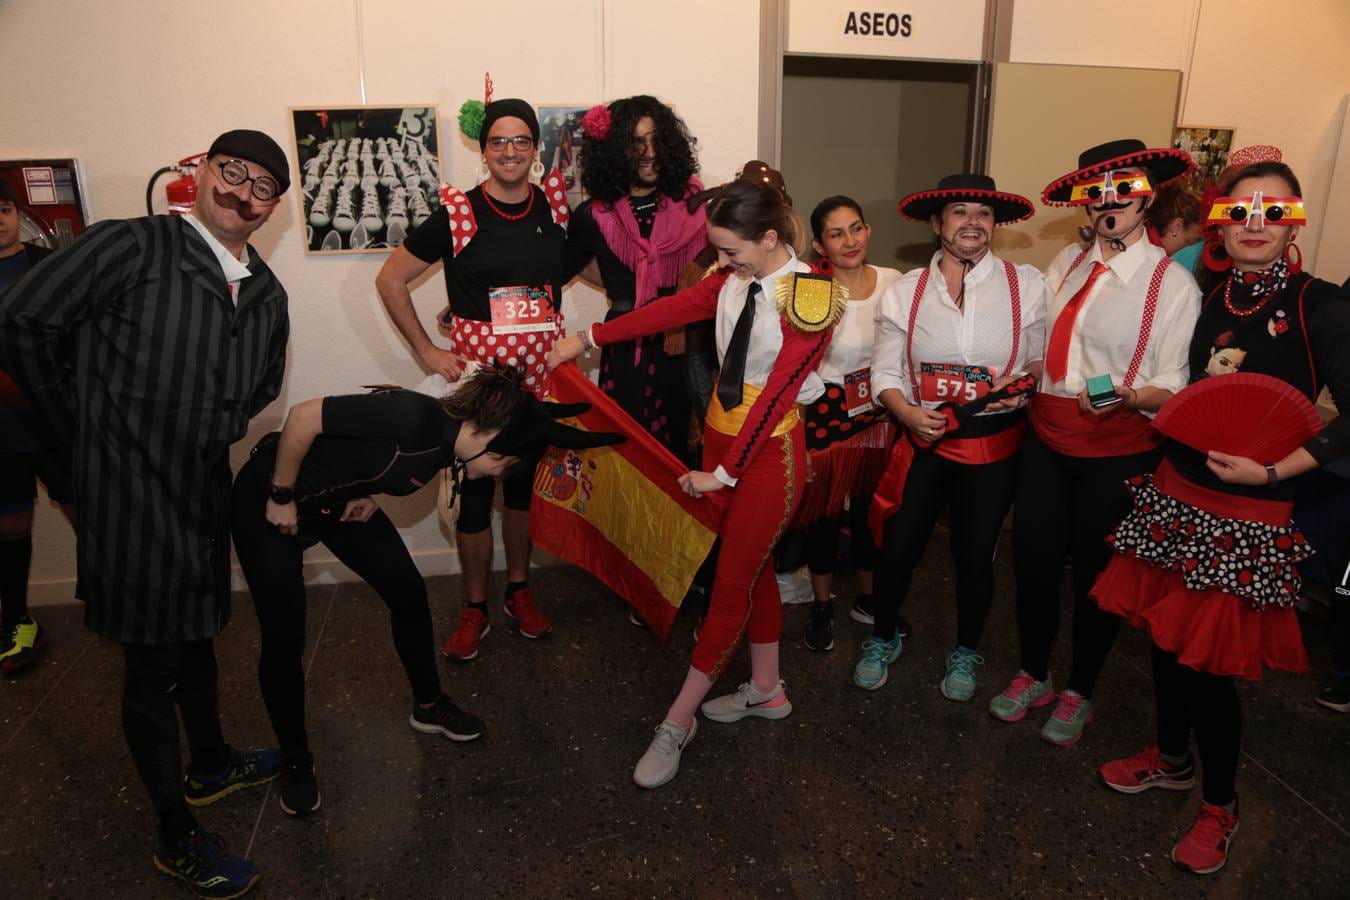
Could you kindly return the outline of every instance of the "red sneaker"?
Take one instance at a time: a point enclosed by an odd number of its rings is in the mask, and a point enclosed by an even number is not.
[[[504,604],[504,612],[517,622],[518,629],[523,636],[533,639],[544,637],[551,632],[551,624],[547,616],[540,611],[533,601],[532,592],[527,588],[522,588],[514,593]]]
[[[1140,793],[1152,787],[1181,791],[1193,789],[1195,782],[1195,770],[1193,760],[1188,756],[1183,764],[1173,767],[1161,761],[1157,745],[1150,745],[1140,753],[1128,758],[1113,761],[1102,766],[1098,771],[1106,785],[1117,791],[1128,794]]]
[[[1217,871],[1225,865],[1230,843],[1238,828],[1238,816],[1220,807],[1202,803],[1195,820],[1190,829],[1174,847],[1171,854],[1172,860],[1180,867],[1196,874],[1209,874]]]
[[[443,653],[446,658],[462,661],[469,661],[478,655],[480,640],[490,633],[490,624],[486,615],[480,610],[467,606],[461,613],[460,623],[455,633],[444,645]]]

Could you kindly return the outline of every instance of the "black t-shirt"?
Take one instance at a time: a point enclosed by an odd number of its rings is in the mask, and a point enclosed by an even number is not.
[[[296,501],[302,513],[323,512],[340,513],[348,500],[380,494],[400,496],[415,493],[454,461],[453,447],[462,423],[448,416],[439,400],[416,392],[398,389],[323,398],[322,433],[315,438],[296,479]],[[255,452],[268,454],[261,462],[269,472],[275,465],[275,439],[268,436]]]
[[[1303,273],[1292,276],[1287,287],[1251,316],[1235,316],[1225,305],[1222,285],[1212,289],[1206,297],[1190,343],[1189,358],[1192,382],[1236,370],[1273,376],[1293,386],[1314,402],[1322,386],[1327,386],[1338,404],[1350,400],[1350,301],[1333,285]],[[1293,497],[1293,482],[1285,482],[1275,487],[1230,485],[1220,481],[1205,465],[1205,454],[1174,441],[1168,443],[1167,456],[1187,478],[1218,491],[1256,497]],[[1350,452],[1350,415],[1341,415],[1327,425],[1322,432],[1304,446],[1321,465]]]
[[[532,186],[533,200],[511,205],[493,200],[494,205],[509,216],[530,210],[521,220],[508,221],[488,206],[481,186],[466,192],[478,228],[468,245],[456,256],[452,254],[450,219],[444,207],[438,208],[429,219],[407,236],[402,246],[423,262],[442,261],[451,312],[457,317],[481,321],[491,321],[488,293],[490,289],[518,286],[551,288],[555,310],[560,308],[562,287],[572,277],[564,272],[566,231],[554,222],[545,194],[538,186]]]
[[[574,277],[594,258],[597,264],[606,294],[611,303],[621,310],[631,309],[636,299],[636,276],[634,271],[626,266],[612,250],[591,214],[595,201],[587,200],[580,205],[573,215],[569,228],[566,255],[566,276],[569,280]],[[657,193],[641,197],[626,197],[619,201],[631,205],[641,235],[645,240],[650,237],[660,205],[672,201]],[[674,286],[659,290],[658,297],[674,293]]]

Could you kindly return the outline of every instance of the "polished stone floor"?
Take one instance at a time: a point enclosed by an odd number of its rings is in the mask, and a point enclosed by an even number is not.
[[[883,690],[866,694],[848,678],[865,629],[840,612],[835,650],[817,655],[801,647],[804,608],[787,609],[782,662],[795,712],[783,722],[704,723],[675,782],[650,793],[635,788],[630,773],[686,669],[692,624],[682,618],[666,648],[628,622],[620,602],[577,569],[545,569],[534,577],[536,593],[556,624],[550,640],[524,640],[499,615],[477,661],[443,668],[447,690],[489,723],[484,739],[466,746],[415,733],[407,725],[409,698],[378,598],[362,585],[319,586],[310,591],[309,716],[324,800],[320,814],[302,821],[284,817],[268,787],[236,795],[200,812],[201,822],[263,868],[260,897],[1192,897],[1345,897],[1350,879],[1350,720],[1312,703],[1327,649],[1319,622],[1305,621],[1316,672],[1300,679],[1278,675],[1242,689],[1246,732],[1240,779],[1242,823],[1228,868],[1206,879],[1181,873],[1166,855],[1200,798],[1157,791],[1134,797],[1117,796],[1095,780],[1099,763],[1138,750],[1152,730],[1147,644],[1138,633],[1123,634],[1098,690],[1098,718],[1078,747],[1058,750],[1037,737],[1044,710],[1015,726],[991,719],[985,705],[1016,668],[1009,571],[1000,564],[1000,590],[987,630],[979,694],[964,706],[940,697],[941,658],[954,630],[949,559],[936,540],[907,610],[916,630]],[[74,606],[39,610],[54,639],[40,665],[0,685],[0,897],[188,896],[150,866],[151,818],[123,744],[119,722],[120,651],[82,628]],[[259,630],[245,596],[219,644],[226,735],[241,748],[266,745],[270,735],[254,679]],[[438,642],[448,636],[459,580],[431,579]],[[731,688],[749,676],[744,654],[725,679]],[[852,579],[840,578],[839,596],[852,596]],[[1056,657],[1067,658],[1067,619]]]

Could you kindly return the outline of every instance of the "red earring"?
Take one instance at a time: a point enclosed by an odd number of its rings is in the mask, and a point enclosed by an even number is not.
[[[1202,260],[1207,268],[1215,272],[1226,272],[1231,268],[1232,260],[1228,255],[1221,240],[1219,241],[1206,241],[1202,254]]]
[[[1292,240],[1287,246],[1284,254],[1285,260],[1291,274],[1296,274],[1302,271],[1302,255],[1301,250]]]

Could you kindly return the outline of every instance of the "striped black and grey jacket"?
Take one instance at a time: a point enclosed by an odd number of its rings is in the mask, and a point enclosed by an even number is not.
[[[154,644],[215,636],[229,619],[228,448],[245,434],[248,421],[280,393],[288,330],[287,292],[251,246],[248,254],[251,276],[241,280],[236,308],[216,257],[191,225],[175,217],[157,216],[98,223],[66,250],[44,260],[0,298],[0,364],[62,438],[71,441],[77,517],[79,583],[89,628],[121,642]]]

